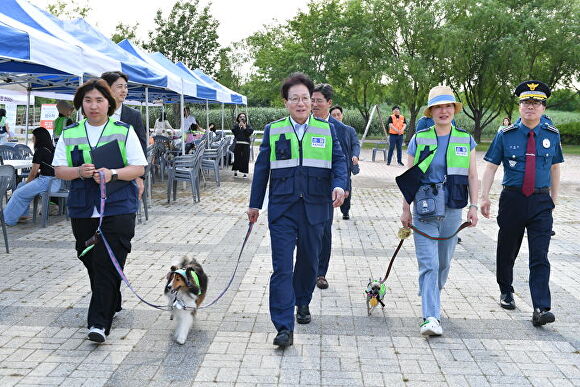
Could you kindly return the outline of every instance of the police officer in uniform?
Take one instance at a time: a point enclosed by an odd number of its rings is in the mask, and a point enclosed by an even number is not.
[[[273,272],[270,281],[270,297],[269,302],[271,318],[278,333],[273,344],[283,348],[293,344],[294,316],[294,307],[297,307],[296,322],[307,325],[311,320],[309,305],[315,285],[324,226],[331,216],[332,207],[338,207],[343,203],[347,181],[345,157],[332,124],[315,118],[311,114],[311,100],[314,84],[305,74],[295,73],[285,80],[280,91],[290,116],[266,125],[258,157],[255,164],[248,215],[250,223],[256,222],[263,203],[268,182],[269,188],[268,218],[271,240]],[[297,249],[295,266],[293,256],[296,245]]]
[[[560,165],[563,161],[559,130],[542,118],[551,91],[547,85],[539,81],[531,80],[520,83],[515,90],[515,94],[519,99],[519,110],[521,118],[516,124],[507,127],[498,132],[484,158],[488,162],[482,180],[481,214],[486,217],[490,218],[490,207],[489,192],[498,167],[501,162],[504,168],[503,189],[501,193],[497,220],[499,227],[496,262],[497,266],[497,279],[500,289],[500,306],[506,309],[515,309],[512,284],[514,262],[519,251],[525,230],[527,230],[529,250],[529,283],[534,311],[532,318],[533,325],[538,326],[555,321],[555,317],[551,310],[551,299],[549,286],[550,266],[548,255],[553,220],[552,213],[558,196],[560,180]]]

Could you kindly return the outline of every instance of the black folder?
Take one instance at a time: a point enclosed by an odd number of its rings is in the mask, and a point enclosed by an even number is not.
[[[95,167],[95,169],[103,168],[114,169],[119,169],[125,166],[121,153],[118,141],[117,139],[101,146],[94,148],[90,151],[92,160]],[[107,195],[109,195],[132,182],[121,180],[107,183],[106,188]]]

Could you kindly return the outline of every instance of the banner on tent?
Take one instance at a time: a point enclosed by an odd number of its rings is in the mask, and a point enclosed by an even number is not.
[[[40,125],[48,130],[53,130],[54,126],[53,127],[53,122],[58,116],[58,111],[55,104],[42,104],[41,106]]]

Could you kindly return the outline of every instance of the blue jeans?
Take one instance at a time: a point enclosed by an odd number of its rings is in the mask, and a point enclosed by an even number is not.
[[[21,182],[13,193],[4,211],[4,216],[6,224],[11,226],[16,225],[20,217],[28,214],[29,212],[30,203],[34,198],[37,195],[50,189],[51,192],[55,192],[60,189],[61,181],[52,177],[40,175],[29,183]]]
[[[429,239],[415,232],[414,239],[419,271],[419,294],[422,298],[422,308],[423,318],[432,317],[440,319],[440,292],[446,282],[449,272],[451,260],[457,243],[457,236],[445,241],[438,241]],[[418,216],[414,213],[413,225],[420,230],[433,237],[446,237],[454,233],[459,226],[461,221],[462,209],[456,209],[446,208],[444,218],[440,220],[421,221],[415,218]]]

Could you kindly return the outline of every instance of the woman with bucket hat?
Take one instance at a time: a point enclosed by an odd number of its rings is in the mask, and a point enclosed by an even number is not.
[[[460,226],[463,208],[467,206],[469,197],[470,201],[467,218],[473,228],[477,223],[478,178],[477,176],[475,142],[470,134],[452,124],[455,115],[462,110],[462,104],[456,101],[451,88],[444,86],[436,86],[430,90],[427,107],[423,115],[434,119],[435,125],[418,131],[412,138],[408,147],[408,167],[418,166],[422,172],[419,177],[420,187],[413,200],[413,213],[408,201],[403,199],[403,212],[400,219],[404,227],[412,225],[432,238],[414,232],[414,239],[419,271],[419,293],[422,299],[422,307],[423,321],[420,327],[421,334],[428,336],[442,334],[441,320],[440,293],[447,279],[451,261],[457,242],[457,236],[444,240],[430,239],[451,236]]]

